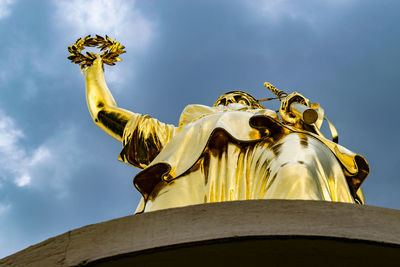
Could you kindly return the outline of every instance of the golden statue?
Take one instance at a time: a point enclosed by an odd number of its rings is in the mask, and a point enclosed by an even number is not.
[[[123,148],[118,159],[142,170],[134,177],[134,185],[143,196],[136,212],[144,212],[196,204],[227,201],[259,199],[288,199],[321,200],[364,204],[364,197],[360,186],[369,173],[369,166],[364,158],[337,144],[337,133],[330,122],[334,141],[327,140],[319,130],[325,116],[318,104],[310,104],[309,100],[297,93],[289,94],[274,87],[268,83],[264,85],[281,100],[280,116],[274,111],[267,109],[257,100],[245,92],[235,91],[224,94],[211,107],[203,105],[188,105],[182,112],[178,126],[163,123],[147,115],[138,114],[118,107],[105,81],[102,56],[98,56],[83,68],[86,82],[87,103],[91,114],[96,124],[111,136],[122,142]]]

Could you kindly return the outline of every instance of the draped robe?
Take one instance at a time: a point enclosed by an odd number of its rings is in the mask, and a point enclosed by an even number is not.
[[[213,202],[258,199],[303,199],[335,201],[353,203],[363,203],[363,197],[360,186],[369,173],[369,166],[363,157],[316,134],[285,125],[280,122],[275,112],[267,109],[252,109],[236,103],[225,106],[210,107],[201,105],[188,105],[182,113],[178,127],[163,123],[147,115],[135,114],[125,127],[123,138],[123,147],[119,160],[142,169],[134,178],[134,184],[143,197],[136,212],[150,211],[174,207]]]

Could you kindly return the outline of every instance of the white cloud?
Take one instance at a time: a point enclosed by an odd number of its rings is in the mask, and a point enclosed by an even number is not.
[[[152,36],[153,24],[143,16],[141,12],[135,7],[135,1],[117,0],[89,0],[85,1],[77,0],[62,0],[56,2],[56,18],[60,27],[69,29],[70,36],[83,37],[89,34],[109,35],[111,38],[115,38],[129,48],[138,49],[145,48],[148,44]]]
[[[33,178],[32,187],[43,189],[50,188],[56,193],[57,198],[63,198],[69,195],[68,184],[74,176],[74,173],[84,164],[87,158],[84,152],[80,148],[79,143],[79,136],[78,132],[73,125],[63,125],[54,135],[50,137],[36,150],[28,164],[28,168]]]
[[[9,16],[11,13],[10,6],[16,1],[12,0],[0,0],[0,19],[2,19]]]
[[[25,187],[48,190],[49,188],[60,198],[65,197],[68,193],[67,184],[71,177],[73,172],[79,168],[82,161],[83,155],[79,147],[78,142],[77,133],[72,125],[65,125],[36,148],[29,148],[23,145],[23,139],[26,139],[22,130],[18,127],[13,118],[6,115],[0,109],[0,184],[4,184],[5,181],[10,181],[19,187]]]
[[[21,187],[29,185],[31,181],[30,168],[34,167],[44,159],[44,155],[48,156],[50,152],[44,147],[40,147],[32,151],[31,153],[19,143],[24,137],[22,130],[17,127],[13,119],[0,111],[0,176],[2,180],[9,179],[11,178],[15,184]]]
[[[125,46],[130,56],[141,51],[146,48],[152,39],[154,32],[154,23],[147,19],[138,8],[136,8],[134,0],[88,0],[84,1],[80,0],[61,0],[55,2],[56,11],[54,16],[55,24],[60,31],[63,38],[67,38],[66,42],[71,42],[71,45],[77,39],[84,36],[98,34],[103,36],[107,34],[110,38],[115,39]],[[124,83],[127,77],[132,75],[132,68],[117,69],[114,67],[107,69],[107,81],[110,83]],[[121,58],[124,60],[128,57],[125,53]],[[122,86],[116,86],[117,89]],[[129,64],[133,63],[132,59]]]
[[[0,116],[0,154],[1,152],[5,153],[9,153],[13,152],[16,143],[23,135],[22,131],[18,129],[15,127],[14,122],[10,117],[6,116],[2,113]]]
[[[25,174],[15,179],[15,183],[20,187],[22,187],[29,184],[31,181],[31,177],[27,174]]]
[[[45,147],[42,146],[35,150],[35,151],[33,155],[31,160],[29,161],[28,165],[30,166],[34,166],[41,162],[42,162],[49,159],[51,155],[50,151]]]

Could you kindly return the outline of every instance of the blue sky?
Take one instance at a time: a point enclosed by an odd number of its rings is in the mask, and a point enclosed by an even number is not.
[[[79,0],[62,1],[0,0],[0,160],[0,258],[56,235],[78,227],[132,214],[140,197],[132,185],[132,179],[137,170],[116,160],[122,145],[101,131],[92,121],[86,106],[83,76],[78,66],[67,61],[67,47],[86,34],[107,34],[126,46],[127,53],[121,56],[123,61],[112,67],[106,66],[106,78],[117,102],[121,107],[143,114],[149,114],[162,121],[177,124],[180,113],[186,105],[195,103],[211,105],[219,95],[232,90],[244,90],[259,98],[269,97],[262,85],[266,80],[287,92],[297,91],[323,106],[329,119],[334,123],[339,132],[339,140],[342,145],[365,156],[371,166],[371,173],[363,185],[368,205],[400,209],[399,187],[400,182],[397,168],[400,164],[397,133],[400,129],[398,121],[400,42],[400,2],[395,0],[315,0],[193,1],[175,0],[163,1]],[[276,109],[278,103],[267,103],[267,107]]]

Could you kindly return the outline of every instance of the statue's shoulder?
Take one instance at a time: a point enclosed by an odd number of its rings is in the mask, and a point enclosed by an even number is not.
[[[179,126],[181,126],[189,123],[199,118],[215,113],[220,111],[218,108],[214,107],[210,107],[205,105],[197,104],[190,104],[185,107],[181,114],[179,121]]]
[[[213,114],[220,113],[233,112],[237,113],[238,112],[242,112],[256,114],[261,114],[278,119],[276,112],[268,109],[250,109],[246,107],[241,105],[234,106],[222,106],[222,105],[214,107],[198,104],[192,104],[186,106],[182,112],[180,117],[179,124],[180,127],[189,123]]]

